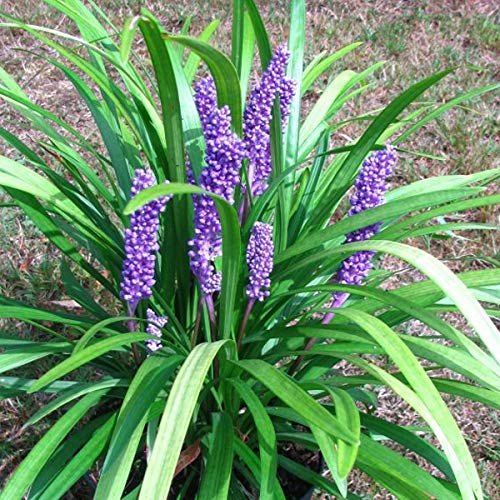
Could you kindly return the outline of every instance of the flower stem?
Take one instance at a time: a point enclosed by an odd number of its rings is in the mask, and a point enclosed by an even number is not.
[[[217,339],[217,324],[215,312],[215,308],[212,295],[205,295],[203,299],[207,307],[209,317],[211,332],[211,338],[214,343]],[[214,378],[218,380],[220,371],[218,358],[216,358],[213,365],[214,369]]]
[[[204,298],[202,297],[199,302],[197,312],[193,334],[191,342],[191,346],[194,348],[197,342],[197,340],[201,323],[201,318],[203,310]]]
[[[133,356],[135,363],[139,366],[141,362],[140,355],[136,344],[134,342],[132,345],[132,350]],[[134,316],[137,305],[137,301],[133,301],[135,302],[128,303],[128,316]],[[134,319],[130,319],[127,324],[128,324],[128,328],[130,332],[136,332],[136,325]]]
[[[237,348],[239,352],[244,335],[253,306],[255,303],[255,299],[250,299],[248,302],[247,306],[240,328],[237,341]]]
[[[217,322],[215,312],[215,308],[212,295],[205,295],[203,299],[207,307],[209,318],[211,330],[211,337],[214,342],[217,340]]]

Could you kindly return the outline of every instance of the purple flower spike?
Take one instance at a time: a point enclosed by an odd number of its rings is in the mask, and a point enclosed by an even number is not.
[[[251,299],[262,301],[270,294],[269,290],[271,283],[269,277],[272,271],[273,267],[274,244],[273,243],[273,229],[271,225],[260,222],[255,222],[252,228],[246,252],[246,258],[249,269],[249,284],[246,289],[247,296]]]
[[[146,332],[151,335],[158,337],[158,340],[154,339],[150,339],[146,340],[146,346],[152,353],[162,348],[161,338],[162,336],[161,328],[167,323],[168,319],[167,317],[157,316],[151,309],[147,309],[147,319],[149,323],[146,328]]]
[[[272,170],[270,135],[270,125],[272,117],[272,110],[277,94],[280,98],[280,108],[283,128],[285,127],[289,114],[289,108],[297,83],[285,76],[290,54],[284,45],[277,49],[258,85],[254,88],[244,113],[243,130],[249,164],[249,177],[253,196],[260,196],[268,186],[267,182]]]
[[[200,175],[199,186],[226,199],[229,203],[233,203],[234,190],[240,182],[240,170],[245,151],[242,141],[231,130],[231,117],[229,108],[225,106],[218,108],[217,103],[215,86],[212,78],[205,78],[196,84],[194,99],[199,113],[206,142],[205,160],[206,164]],[[209,196],[195,195],[193,199],[195,218],[195,237],[188,243],[191,248],[189,252],[192,272],[198,277],[203,295],[208,295],[220,290],[221,282],[221,274],[215,270],[214,260],[221,255],[221,226],[217,210],[213,201]]]
[[[202,170],[199,181],[201,187],[224,198],[229,202],[233,203],[234,190],[240,182],[240,173],[241,163],[245,154],[245,149],[243,144],[236,134],[231,131],[231,114],[228,105],[218,108],[217,104],[215,84],[212,78],[206,78],[196,83],[194,98],[200,117],[206,143],[205,159],[206,167]]]
[[[397,159],[396,150],[391,146],[387,146],[384,150],[380,150],[373,153],[364,161],[354,185],[356,190],[350,201],[352,207],[349,212],[350,216],[357,214],[380,205],[384,203],[384,194],[387,188],[386,179],[391,173]],[[372,268],[372,258],[376,252],[368,251],[360,251],[344,260],[334,279],[338,283],[350,285],[360,285],[367,276]],[[346,239],[347,243],[367,240],[376,234],[380,229],[381,223],[377,223],[349,233]],[[347,294],[335,294],[335,299],[338,300],[345,296],[342,302],[347,298]]]
[[[152,201],[133,212],[130,217],[130,227],[125,230],[125,253],[126,257],[123,263],[122,279],[120,297],[129,303],[129,309],[132,314],[141,299],[149,299],[152,294],[152,288],[155,283],[155,254],[159,249],[157,238],[159,227],[159,216],[165,209],[169,197],[162,197]],[[150,169],[136,169],[132,185],[130,197],[132,198],[145,189],[155,185],[156,181]]]

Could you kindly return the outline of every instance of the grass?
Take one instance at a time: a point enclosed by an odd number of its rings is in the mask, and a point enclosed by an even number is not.
[[[349,106],[352,113],[378,108],[411,84],[429,74],[448,67],[457,67],[456,72],[432,90],[427,97],[442,103],[456,94],[498,81],[500,70],[497,53],[500,46],[500,10],[493,0],[473,0],[433,2],[424,0],[407,1],[331,0],[308,0],[306,63],[321,50],[330,52],[355,41],[362,41],[363,45],[334,67],[334,74],[346,67],[361,70],[382,59],[387,63],[371,77],[376,81],[375,90]],[[408,183],[431,176],[455,173],[466,174],[498,166],[499,146],[496,138],[498,124],[495,113],[499,103],[498,94],[488,94],[425,125],[404,147],[408,149],[442,156],[444,161],[404,156],[393,180],[394,184]],[[44,305],[67,298],[62,293],[56,252],[47,247],[45,240],[21,215],[17,209],[3,207],[0,213],[0,294],[35,305]],[[39,45],[19,30],[0,30],[0,65],[13,75],[35,101],[62,116],[69,116],[84,136],[92,137],[93,129],[89,114],[63,76],[23,48],[37,51]],[[456,398],[449,402],[461,426],[468,437],[487,492],[492,499],[500,497],[499,474],[495,467],[500,439],[498,432],[500,416],[475,403],[466,403]],[[31,398],[12,399],[0,405],[0,484],[45,428],[43,422],[30,433],[20,434],[18,422],[22,423],[37,409],[40,401]],[[147,7],[162,20],[167,30],[178,31],[188,15],[194,15],[192,26],[195,34],[216,17],[222,21],[215,39],[221,48],[229,48],[230,14],[227,0],[212,0],[209,10],[201,0],[179,0],[175,2],[148,0]],[[498,255],[498,242],[492,234],[466,233],[461,240],[421,240],[417,243],[444,260],[454,269],[488,267],[490,259]],[[70,29],[69,21],[52,15],[52,10],[44,4],[35,5],[29,0],[3,0],[2,9],[31,23]],[[274,2],[260,1],[266,25],[272,27],[273,44],[285,40],[289,0],[279,0]],[[30,142],[36,139],[28,124],[16,122],[16,116],[0,102],[1,120],[23,140]],[[131,9],[125,0],[99,0],[99,5],[120,25]],[[399,423],[411,424],[411,414],[391,394],[381,394],[381,411],[387,413],[398,405]],[[387,493],[367,484],[362,477],[355,476],[360,492],[372,498],[388,498]],[[469,213],[465,217],[483,222],[495,222],[495,212],[482,210]],[[399,269],[402,264],[394,259],[386,259],[384,265],[391,269]],[[16,324],[4,322],[0,326],[3,332],[20,327]],[[414,280],[415,276],[402,272],[397,279]],[[31,336],[35,330],[23,326],[25,336]],[[345,136],[340,134],[334,138],[337,143],[345,142]],[[320,83],[320,88],[328,84],[328,74]],[[309,102],[313,103],[319,93],[313,93]]]

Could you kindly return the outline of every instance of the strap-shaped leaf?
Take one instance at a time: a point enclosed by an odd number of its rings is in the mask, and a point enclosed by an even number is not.
[[[275,262],[279,263],[306,252],[329,242],[348,233],[375,223],[400,217],[410,212],[451,202],[464,197],[464,188],[447,190],[439,192],[415,195],[402,200],[396,200],[341,220],[326,228],[307,235],[307,237],[303,238],[276,257]],[[450,204],[436,209],[445,213],[449,213],[455,209]],[[487,201],[492,204],[500,202],[500,194]],[[475,199],[473,205],[484,204]],[[464,206],[468,207],[464,200]],[[468,193],[473,194],[478,191]]]
[[[201,61],[201,57],[195,52],[191,52],[188,58],[184,67],[184,70],[186,77],[187,82],[190,83],[195,79],[196,71]],[[215,32],[220,25],[220,21],[216,19],[209,24],[202,32],[199,36],[199,40],[203,42],[209,42]],[[180,35],[185,37],[185,32]],[[182,51],[185,48],[180,47]]]
[[[332,394],[337,418],[349,428],[356,435],[359,441],[360,435],[360,415],[355,403],[351,397],[345,390],[334,389]],[[338,464],[338,473],[341,478],[346,478],[352,469],[354,465],[358,451],[359,444],[351,445],[339,439],[338,446],[338,452],[337,456]]]
[[[139,498],[143,500],[162,500],[167,498],[171,483],[186,435],[203,383],[215,357],[223,346],[227,344],[228,340],[222,340],[217,342],[200,344],[194,348],[182,366],[174,382],[168,398],[166,407],[160,422],[156,439],[145,474]]]
[[[276,396],[310,423],[318,427],[334,437],[344,440],[349,443],[356,443],[357,441],[355,434],[343,425],[334,417],[311,397],[308,393],[289,377],[273,366],[261,360],[243,360],[232,363],[246,371],[264,385]]]
[[[59,445],[76,424],[86,413],[89,409],[97,403],[103,395],[103,391],[99,391],[87,395],[63,415],[37,443],[18,467],[3,490],[0,495],[0,500],[11,500],[23,498],[25,493],[45,464],[49,461],[51,456]]]
[[[127,381],[120,379],[107,379],[91,383],[75,383],[75,385],[61,392],[58,398],[52,400],[30,417],[23,427],[27,427],[34,424],[44,418],[64,405],[86,394],[97,391],[109,392],[109,389],[116,387],[127,387]]]
[[[127,481],[147,419],[150,407],[153,402],[182,359],[179,355],[166,358],[159,356],[151,356],[140,366],[125,396],[115,425],[108,452],[106,456],[94,498],[106,500],[120,499],[126,486]]]
[[[240,438],[235,436],[233,442],[235,452],[249,469],[253,476],[252,478],[258,482],[252,481],[257,486],[261,481],[261,471],[259,459],[248,446],[244,444]],[[274,479],[274,496],[276,500],[286,500],[280,484],[276,476]]]
[[[215,500],[227,500],[232,472],[233,458],[233,448],[227,444],[233,442],[234,434],[231,418],[225,413],[212,414],[213,426],[213,433],[205,470],[202,479],[198,494],[198,498],[209,498]]]
[[[236,69],[230,59],[224,54],[202,40],[185,36],[169,36],[168,38],[189,48],[198,54],[206,63],[213,77],[217,89],[218,101],[219,106],[227,105],[231,111],[232,121],[233,127],[240,136],[242,131],[242,111],[241,92],[239,79]]]
[[[362,328],[376,340],[400,370],[414,391],[394,377],[366,362],[356,358],[356,363],[371,374],[381,378],[415,409],[430,426],[440,441],[449,460],[461,491],[465,498],[472,499],[476,496],[482,498],[481,484],[470,453],[457,425],[435,387],[418,361],[400,338],[386,325],[382,321],[367,314],[357,311],[338,310],[338,314],[345,316]],[[350,356],[346,356],[350,360],[354,359]]]
[[[378,141],[380,136],[393,121],[398,117],[400,113],[414,101],[426,90],[450,73],[453,70],[446,70],[430,76],[416,83],[393,100],[371,124],[357,142],[355,147],[349,154],[343,163],[335,178],[335,183],[336,189],[331,195],[331,203],[334,204],[341,199],[351,182],[356,172],[364,158]]]
[[[164,40],[157,21],[145,11],[145,16],[140,19],[139,26],[147,44],[155,73],[162,110],[162,118],[166,144],[167,168],[163,175],[173,182],[186,182],[186,174],[183,127],[177,76],[173,64],[176,54],[169,40]],[[175,198],[172,205],[173,209],[175,244],[170,247],[174,255],[171,255],[172,262],[176,263],[174,268],[177,278],[177,286],[180,299],[186,304],[189,286],[189,260],[187,255],[190,223],[187,199]]]
[[[321,60],[317,60],[316,64],[308,66],[304,71],[304,75],[301,87],[302,94],[304,94],[319,76],[330,68],[333,63],[361,45],[361,42],[355,42],[346,46],[327,57]]]
[[[338,451],[335,447],[335,442],[327,433],[315,426],[311,425],[311,430],[319,447],[323,457],[342,498],[346,498],[347,494],[347,479],[339,473],[338,466],[340,459]]]
[[[386,421],[381,418],[366,414],[362,414],[361,422],[371,433],[387,437],[387,438],[399,443],[413,451],[433,464],[451,480],[454,480],[453,472],[444,453],[427,441],[404,427]]]
[[[80,351],[76,354],[66,359],[44,374],[27,392],[35,392],[47,385],[88,362],[112,350],[118,349],[135,342],[144,341],[152,336],[144,333],[130,333],[117,335],[100,341]]]
[[[107,422],[97,429],[91,437],[82,448],[70,461],[51,483],[39,498],[41,500],[53,500],[61,498],[95,463],[108,444],[116,417],[112,416]]]
[[[398,499],[413,500],[425,500],[431,498],[447,500],[459,500],[459,496],[451,488],[451,491],[443,485],[434,477],[417,465],[395,452],[376,442],[362,433],[360,450],[357,462],[357,467],[366,472],[395,495]]]
[[[247,384],[237,379],[230,379],[230,382],[244,401],[252,415],[257,431],[259,446],[261,471],[260,478],[260,498],[264,500],[272,500],[274,497],[274,486],[277,473],[277,443],[274,428],[271,420],[259,398]]]
[[[52,343],[46,342],[39,345],[26,346],[18,349],[12,349],[5,352],[0,355],[0,373],[6,372],[40,359],[52,354],[67,352],[70,350],[70,346],[63,343]]]
[[[379,240],[373,240],[348,244],[326,251],[332,254],[337,253],[370,250],[394,255],[410,263],[434,281],[457,306],[488,348],[496,361],[500,364],[500,334],[480,304],[467,287],[440,261],[423,250],[399,243]],[[324,257],[323,252],[319,252],[315,257],[319,261]]]

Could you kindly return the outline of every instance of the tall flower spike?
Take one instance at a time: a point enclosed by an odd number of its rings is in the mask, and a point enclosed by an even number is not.
[[[200,187],[224,198],[230,203],[234,202],[234,191],[240,180],[240,168],[245,152],[242,141],[231,130],[231,117],[229,107],[217,108],[216,89],[212,78],[206,78],[196,83],[194,99],[200,116],[206,144],[205,159],[206,165],[200,174],[199,183]],[[221,226],[217,210],[213,200],[208,196],[196,194],[193,198],[195,217],[195,237],[188,243],[191,248],[189,252],[192,272],[197,276],[204,295],[208,295],[220,290],[221,282],[221,273],[216,271],[214,264],[215,259],[221,255]]]
[[[155,254],[159,249],[157,235],[159,228],[159,216],[164,210],[169,197],[162,197],[152,201],[133,212],[130,217],[130,227],[125,230],[125,257],[123,264],[121,288],[120,297],[129,303],[129,309],[132,314],[140,300],[151,298],[152,288],[155,283]],[[153,186],[157,183],[154,176],[150,169],[136,169],[132,185],[130,196],[132,198],[145,189]]]
[[[253,196],[259,196],[265,191],[272,169],[271,156],[270,125],[272,117],[272,110],[277,94],[280,98],[280,108],[283,128],[285,127],[289,114],[289,107],[296,89],[296,82],[285,76],[290,54],[284,45],[278,48],[262,76],[261,80],[252,92],[247,106],[244,113],[243,130],[249,165],[249,179]]]
[[[397,159],[396,151],[392,146],[388,146],[384,149],[374,152],[365,160],[354,184],[356,190],[350,200],[352,209],[347,213],[351,216],[380,205],[384,203],[384,194],[387,188],[386,179],[391,173]],[[360,251],[345,259],[336,274],[334,281],[342,284],[355,285],[360,285],[367,276],[372,267],[372,259],[375,253],[370,251]],[[381,223],[377,223],[354,231],[348,234],[346,239],[347,243],[367,240],[376,234],[380,229]],[[344,302],[348,294],[337,293],[334,297],[336,302]]]
[[[154,339],[150,339],[146,340],[146,346],[152,353],[162,348],[161,338],[162,336],[161,328],[167,323],[168,319],[167,317],[157,316],[152,309],[147,309],[147,319],[149,323],[146,328],[146,332],[151,335],[158,337],[158,340]]]
[[[255,222],[252,228],[246,252],[246,258],[249,269],[249,284],[246,289],[246,293],[249,299],[263,301],[270,294],[269,290],[271,283],[269,278],[273,268],[274,245],[273,242],[273,229],[271,225],[260,222]]]

